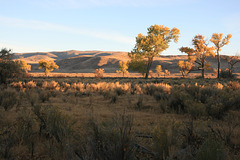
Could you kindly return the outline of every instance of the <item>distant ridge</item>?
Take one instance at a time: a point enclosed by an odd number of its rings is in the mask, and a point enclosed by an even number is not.
[[[95,69],[100,68],[104,68],[106,73],[115,73],[118,68],[119,61],[129,61],[128,52],[100,51],[84,51],[70,50],[68,51],[64,51],[42,52],[18,53],[14,53],[14,59],[20,59],[24,60],[28,63],[31,64],[32,68],[31,72],[41,72],[43,71],[38,69],[38,63],[40,59],[50,60],[54,60],[59,66],[59,70],[55,70],[54,72],[69,73],[93,73]],[[153,62],[151,70],[155,71],[156,65],[162,65],[163,70],[168,69],[172,73],[178,73],[179,71],[177,64],[178,60],[187,60],[187,55],[170,55],[168,56],[162,56],[154,58],[154,62]],[[215,69],[217,66],[217,62],[216,58],[208,58],[208,62],[210,62]],[[226,61],[222,60],[221,63],[222,69],[226,69],[227,65]],[[240,72],[240,63],[235,66],[235,72]]]

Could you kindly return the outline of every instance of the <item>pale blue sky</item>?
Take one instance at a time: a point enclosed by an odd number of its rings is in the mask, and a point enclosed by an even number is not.
[[[222,54],[233,55],[237,52],[240,52],[240,0],[143,0],[0,0],[0,48],[6,47],[13,49],[14,52],[51,51],[80,50],[124,51],[128,52],[132,50],[135,44],[135,37],[140,33],[146,35],[148,27],[155,24],[164,25],[170,28],[176,27],[180,29],[180,38],[177,44],[171,43],[170,46],[164,53],[170,55],[181,54],[178,48],[185,46],[191,46],[191,41],[195,34],[201,34],[210,39],[211,35],[216,32],[226,35],[230,33],[233,35],[229,45],[223,48]]]

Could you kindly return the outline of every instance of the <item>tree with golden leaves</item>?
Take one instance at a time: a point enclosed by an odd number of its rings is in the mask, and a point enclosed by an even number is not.
[[[55,69],[58,69],[59,67],[53,60],[49,60],[49,61],[41,59],[39,62],[39,69],[44,69],[45,75],[47,75],[47,74]]]
[[[182,74],[183,78],[188,75],[188,74],[192,69],[194,66],[192,62],[186,61],[178,61],[177,65],[179,66],[180,72]]]
[[[127,69],[128,69],[128,65],[127,62],[120,61],[119,63],[119,67],[118,65],[119,70],[115,71],[118,73],[123,73],[123,76],[124,78],[124,74],[128,74],[129,73]]]
[[[168,76],[171,74],[169,70],[165,69],[167,70],[164,70],[164,79],[167,75]]]
[[[205,39],[204,39],[205,37],[201,35],[197,35],[193,38],[192,43],[194,47],[194,48],[185,47],[181,47],[179,50],[182,52],[186,52],[184,53],[188,54],[188,61],[192,63],[194,63],[198,65],[197,67],[202,71],[202,78],[204,78],[204,76],[205,70],[206,70],[210,69],[211,65],[210,64],[206,62],[206,58],[210,56],[214,57],[215,56],[215,52],[213,51],[217,48],[213,47],[208,47],[208,45]]]
[[[163,25],[155,25],[157,24],[150,26],[148,29],[147,36],[140,34],[136,37],[136,43],[134,49],[128,54],[131,59],[131,63],[135,63],[134,61],[138,56],[138,60],[142,58],[146,63],[145,64],[145,78],[148,78],[149,73],[153,60],[154,57],[159,56],[162,52],[168,48],[169,48],[169,43],[173,40],[175,43],[178,42],[179,34],[180,34],[180,30],[175,27],[171,29]],[[137,69],[136,67],[136,71],[138,71]]]
[[[155,69],[158,76],[159,77],[161,77],[159,76],[163,74],[162,70],[162,66],[161,65],[157,65]]]
[[[29,73],[27,72],[31,70],[31,65],[29,65],[25,62],[27,61],[21,60],[15,60],[15,64],[16,62],[20,67],[20,68],[26,72],[27,73]]]
[[[228,44],[230,39],[232,36],[233,35],[229,34],[225,37],[223,39],[223,34],[221,33],[215,33],[211,36],[213,37],[209,40],[215,45],[217,54],[218,62],[217,74],[217,78],[220,78],[220,56],[219,52],[220,52],[222,47]]]

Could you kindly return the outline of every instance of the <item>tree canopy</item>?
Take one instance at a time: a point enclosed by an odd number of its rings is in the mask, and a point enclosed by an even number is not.
[[[31,70],[31,65],[29,65],[25,62],[27,61],[21,60],[15,60],[15,61],[19,66],[20,64],[21,69],[25,71],[26,73]]]
[[[47,74],[55,69],[58,69],[59,67],[53,60],[49,60],[49,61],[41,59],[39,62],[39,69],[44,69],[45,75],[47,75]]]
[[[16,62],[11,59],[12,57],[11,49],[2,48],[0,52],[0,83],[6,83],[7,79],[12,78],[18,78],[24,76],[25,74],[26,73],[24,69],[22,69],[22,65],[21,64]]]
[[[128,65],[127,62],[120,61],[119,63],[119,67],[118,65],[119,70],[115,71],[118,73],[123,73],[123,76],[124,78],[124,74],[128,74],[129,73],[127,69],[128,69]]]
[[[129,67],[133,70],[138,71],[141,73],[145,72],[145,78],[148,78],[149,71],[151,67],[153,60],[154,57],[159,56],[162,52],[168,48],[169,48],[169,44],[171,41],[178,42],[179,34],[180,34],[180,30],[175,27],[171,29],[163,25],[155,25],[157,24],[150,26],[148,29],[147,36],[140,34],[136,37],[136,43],[134,49],[128,54],[131,59]],[[136,66],[144,66],[142,67],[134,67]]]
[[[179,66],[180,72],[182,74],[183,78],[187,75],[188,75],[188,74],[191,70],[193,67],[194,66],[192,62],[186,61],[178,61],[177,65]]]
[[[219,52],[220,52],[222,47],[228,44],[230,39],[231,39],[232,35],[230,34],[229,34],[224,38],[223,39],[223,34],[221,33],[215,33],[211,36],[213,37],[209,40],[215,45],[216,48],[218,61],[217,77],[220,78],[219,74],[220,70],[220,56]]]
[[[202,72],[202,78],[204,78],[204,76],[205,70],[210,69],[210,64],[206,62],[206,58],[209,56],[215,57],[215,51],[214,53],[215,47],[209,47],[206,41],[204,36],[200,35],[197,35],[193,38],[192,43],[194,47],[194,48],[185,47],[181,47],[179,50],[182,52],[186,52],[184,53],[188,54],[188,61],[196,64],[199,70],[200,69]]]

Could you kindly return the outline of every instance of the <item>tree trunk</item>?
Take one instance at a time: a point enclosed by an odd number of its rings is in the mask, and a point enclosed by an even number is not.
[[[148,61],[147,69],[145,77],[145,79],[148,79],[149,71],[151,67],[153,61],[153,57],[151,58],[149,58]]]
[[[217,77],[219,80],[220,76],[220,61],[219,48],[217,51],[218,65],[218,72]]]
[[[204,61],[202,64],[202,78],[204,78]]]

